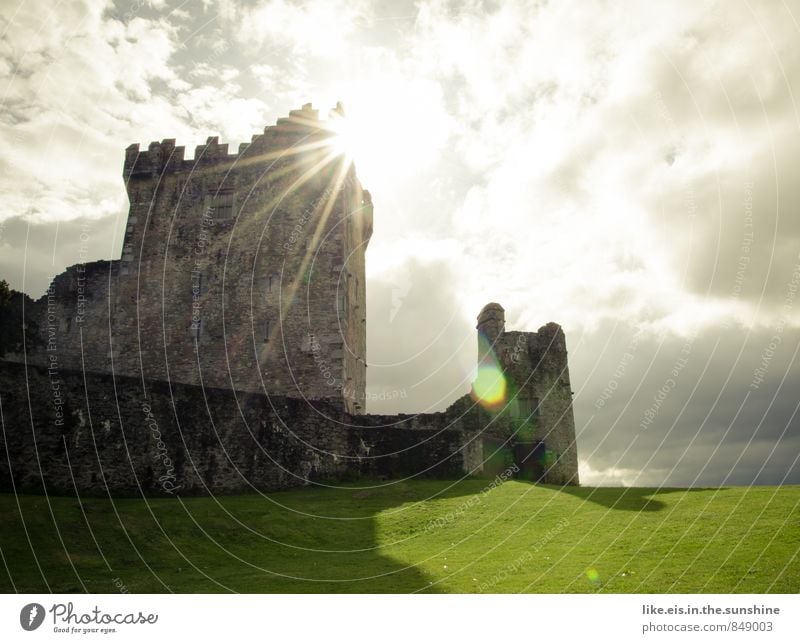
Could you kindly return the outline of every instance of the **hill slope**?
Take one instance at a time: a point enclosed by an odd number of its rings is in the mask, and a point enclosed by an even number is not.
[[[763,487],[690,490],[629,488],[564,489],[513,481],[489,489],[485,480],[374,483],[336,489],[317,488],[255,496],[205,498],[101,499],[0,495],[0,591],[183,592],[595,592],[800,592],[800,487]]]

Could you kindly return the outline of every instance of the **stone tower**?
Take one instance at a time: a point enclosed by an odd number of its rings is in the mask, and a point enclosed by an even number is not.
[[[484,443],[484,453],[488,463],[492,460],[490,451],[507,450],[523,475],[554,484],[579,484],[575,429],[565,336],[560,325],[550,322],[535,332],[505,331],[504,309],[498,303],[489,303],[480,312],[477,322],[479,353],[479,371],[489,369],[491,403],[485,403],[487,395],[473,389],[473,397],[499,419],[490,423]]]
[[[193,160],[184,159],[184,148],[171,139],[154,142],[142,151],[136,143],[126,149],[123,174],[130,203],[121,259],[74,266],[55,278],[46,301],[40,300],[38,311],[44,329],[50,306],[61,325],[55,329],[55,349],[62,366],[192,384],[334,402],[352,414],[364,412],[366,363],[365,251],[372,232],[372,207],[369,193],[361,187],[353,167],[338,150],[333,134],[308,103],[232,152],[214,136],[196,148]],[[47,355],[42,351],[27,358],[47,364]],[[75,312],[79,294],[84,308]]]

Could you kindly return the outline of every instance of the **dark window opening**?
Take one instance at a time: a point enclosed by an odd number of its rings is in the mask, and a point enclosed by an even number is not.
[[[213,218],[220,220],[231,219],[233,216],[233,207],[234,197],[233,190],[229,189],[222,189],[211,194],[211,213]]]

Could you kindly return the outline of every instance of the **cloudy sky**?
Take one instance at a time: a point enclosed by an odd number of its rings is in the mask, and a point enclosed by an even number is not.
[[[636,2],[293,2],[278,0],[142,0],[133,2],[6,0],[0,6],[0,191],[0,276],[34,296],[40,296],[53,276],[78,260],[82,233],[89,231],[90,258],[119,257],[127,205],[121,174],[125,146],[173,137],[189,151],[213,134],[233,147],[307,101],[324,110],[343,100],[351,120],[358,173],[375,202],[375,232],[367,257],[370,410],[437,411],[467,391],[476,352],[474,317],[488,300],[504,305],[509,330],[534,330],[552,319],[567,333],[582,473],[584,483],[696,485],[800,483],[800,331],[800,2]]]

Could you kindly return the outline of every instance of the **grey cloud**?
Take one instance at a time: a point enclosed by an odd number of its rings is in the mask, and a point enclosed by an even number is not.
[[[716,182],[709,176],[707,184],[695,183],[694,191],[698,213],[693,249],[687,272],[687,287],[698,293],[707,293],[719,297],[737,297],[775,309],[785,297],[792,273],[800,261],[800,186],[793,177],[796,173],[795,160],[800,154],[800,140],[787,143],[775,142],[783,147],[775,156],[774,166],[767,151],[754,165],[752,174],[729,175]]]
[[[113,217],[91,218],[78,218],[65,221],[44,223],[29,221],[21,217],[14,217],[0,223],[0,278],[6,279],[12,288],[23,291],[35,299],[42,295],[49,285],[53,277],[63,271],[66,266],[100,259],[119,258],[124,230],[124,220]]]
[[[391,279],[369,279],[367,288],[368,392],[368,412],[418,412],[442,410],[469,390],[469,369],[477,358],[477,339],[474,322],[462,316],[454,281],[447,264],[440,262],[421,263],[412,259],[394,272]]]
[[[654,226],[664,229],[664,246],[672,255],[675,274],[687,273],[684,285],[690,292],[726,299],[733,296],[774,308],[782,298],[800,246],[800,186],[796,180],[796,160],[800,154],[795,98],[800,92],[800,52],[789,44],[795,36],[783,26],[788,16],[750,6],[748,11],[729,11],[720,5],[648,61],[646,76],[637,96],[625,102],[626,114],[636,125],[636,140],[663,144],[662,158],[672,155],[671,167],[647,202]],[[745,227],[745,218],[752,207],[752,228]]]
[[[770,329],[749,332],[739,328],[705,330],[692,341],[678,337],[642,337],[636,344],[632,328],[620,325],[614,329],[608,325],[578,339],[579,349],[571,351],[571,376],[576,394],[575,408],[580,457],[587,460],[593,470],[628,469],[644,472],[639,483],[678,485],[693,484],[707,485],[800,482],[800,470],[793,459],[800,453],[800,417],[796,416],[800,383],[800,361],[796,352],[800,342],[800,334],[795,330],[782,334],[777,351],[771,351],[763,381],[755,376],[774,334]],[[601,351],[607,339],[608,349]]]

